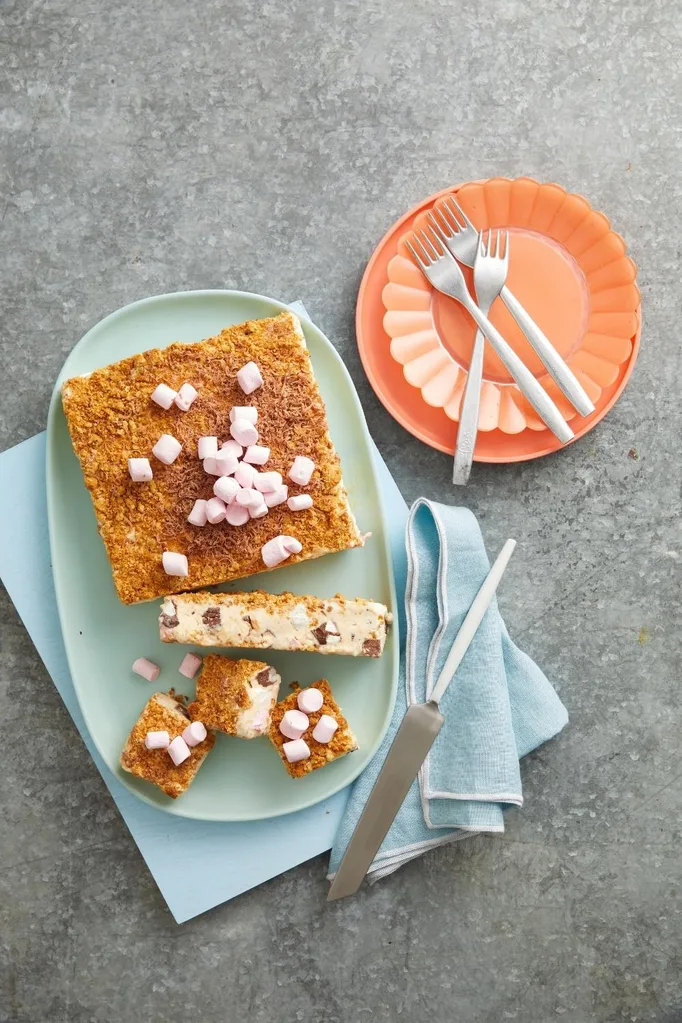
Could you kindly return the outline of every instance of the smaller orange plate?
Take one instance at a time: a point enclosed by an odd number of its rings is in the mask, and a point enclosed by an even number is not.
[[[478,229],[504,227],[510,231],[510,263],[507,284],[568,363],[596,406],[593,415],[582,419],[564,397],[500,300],[493,304],[490,319],[545,387],[578,437],[585,435],[608,411],[624,389],[637,357],[641,321],[635,264],[627,256],[624,240],[610,228],[609,221],[581,196],[569,193],[556,184],[541,184],[529,178],[511,180],[499,178],[452,187],[425,200],[397,222],[379,244],[366,269],[359,293],[356,316],[358,344],[364,368],[375,392],[390,413],[412,434],[438,450],[454,453],[459,411],[475,334],[475,323],[456,301],[433,290],[410,257],[404,241],[409,231],[425,224],[427,214],[445,196],[452,193]],[[493,351],[486,344],[475,460],[485,462],[523,461],[551,453],[563,447],[535,413]],[[471,284],[471,271],[464,270]]]

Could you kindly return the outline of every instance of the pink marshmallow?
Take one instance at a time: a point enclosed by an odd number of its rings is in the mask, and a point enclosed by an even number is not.
[[[229,476],[234,473],[239,464],[235,456],[230,452],[220,450],[215,457],[211,457],[204,459],[203,464],[204,471],[209,475],[222,476]]]
[[[264,465],[268,460],[270,456],[270,447],[253,444],[248,446],[244,454],[243,458],[245,462],[255,465]]]
[[[159,749],[167,749],[170,743],[170,737],[168,732],[164,730],[159,730],[157,731],[149,731],[145,738],[145,746],[148,750]]]
[[[228,439],[222,443],[220,450],[233,455],[239,460],[242,456],[244,448],[233,439]]]
[[[166,574],[173,576],[188,577],[188,561],[186,555],[176,552],[164,551],[162,557],[163,568]]]
[[[160,667],[146,658],[137,658],[133,663],[132,670],[137,674],[150,682],[155,681],[159,675],[160,671]]]
[[[257,506],[264,502],[263,501],[262,495],[254,489],[248,488],[242,488],[236,495],[235,499],[238,504],[248,508]]]
[[[226,519],[229,524],[233,526],[242,526],[248,522],[250,517],[248,508],[240,505],[235,502],[228,506],[227,511]]]
[[[263,561],[267,567],[273,568],[280,564],[289,557],[291,552],[287,550],[283,543],[283,538],[281,535],[271,539],[264,544],[261,549],[261,553]]]
[[[146,482],[152,480],[153,474],[149,460],[146,458],[130,458],[128,461],[128,471],[133,482]]]
[[[280,732],[288,738],[294,740],[300,738],[309,726],[309,720],[306,714],[298,710],[291,709],[286,711],[282,718],[279,727]]]
[[[234,473],[235,480],[244,488],[253,488],[255,481],[259,474],[255,468],[247,463],[241,462],[238,466]]]
[[[256,505],[252,505],[248,507],[249,514],[251,519],[258,519],[266,516],[270,512],[261,494],[261,499],[260,503]]]
[[[182,736],[176,736],[170,743],[167,750],[175,766],[178,766],[191,756],[191,752],[187,744]]]
[[[281,535],[280,538],[285,549],[291,554],[299,554],[302,550],[302,544],[296,538],[286,535]]]
[[[237,373],[237,378],[239,385],[245,394],[250,394],[263,385],[263,378],[257,365],[251,361],[244,365]]]
[[[327,744],[338,729],[338,723],[334,718],[329,715],[323,714],[318,721],[312,733],[314,740],[320,743]]]
[[[164,464],[169,465],[174,462],[182,450],[182,446],[178,440],[171,435],[167,434],[163,434],[152,449],[153,455]]]
[[[306,486],[309,482],[315,467],[315,463],[309,458],[305,456],[296,456],[288,474],[289,478],[294,482],[300,486]]]
[[[189,679],[193,679],[197,673],[202,664],[202,658],[192,653],[187,653],[179,665],[178,670],[181,674]]]
[[[258,439],[258,432],[255,426],[247,420],[243,419],[237,419],[230,425],[230,433],[232,438],[239,444],[244,447],[256,444]]]
[[[196,500],[192,509],[188,517],[188,522],[193,525],[199,527],[205,526],[207,522],[207,501],[202,499]]]
[[[198,442],[198,457],[203,461],[204,459],[215,458],[218,452],[218,439],[214,436],[202,436]]]
[[[288,488],[286,485],[282,485],[272,492],[266,492],[264,495],[265,502],[268,508],[272,508],[284,503],[287,499],[288,492]]]
[[[213,489],[214,495],[219,498],[227,505],[231,504],[240,491],[240,485],[235,479],[229,476],[221,476],[214,484]]]
[[[226,504],[219,497],[213,497],[207,501],[206,509],[207,519],[210,524],[218,524],[226,519]]]
[[[199,721],[194,721],[188,725],[182,733],[182,737],[188,747],[193,747],[204,741],[207,735],[207,730],[203,723]]]
[[[322,693],[314,687],[310,687],[299,691],[297,695],[297,703],[299,710],[306,714],[316,713],[322,706],[324,701]]]
[[[292,496],[288,499],[287,504],[290,511],[299,511],[309,509],[313,504],[313,500],[311,496],[306,494]]]
[[[289,763],[295,763],[301,761],[310,757],[310,750],[307,744],[302,738],[284,743],[282,748],[286,758]]]
[[[243,407],[235,406],[230,410],[229,417],[231,423],[238,419],[245,419],[255,426],[258,419],[258,412],[256,407],[250,406]]]
[[[269,472],[258,472],[253,482],[253,487],[260,492],[264,494],[275,492],[282,484],[282,477],[280,473],[273,471]]]
[[[157,386],[151,396],[151,400],[167,411],[173,405],[178,393],[167,385],[162,383]]]
[[[175,399],[175,405],[182,411],[188,411],[195,400],[198,396],[197,390],[190,384],[186,382],[181,386]]]

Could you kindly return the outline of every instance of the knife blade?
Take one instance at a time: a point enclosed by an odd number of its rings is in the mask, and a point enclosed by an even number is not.
[[[485,614],[517,542],[511,539],[506,542],[478,592],[458,632],[429,700],[422,704],[413,704],[407,710],[351,838],[329,890],[327,901],[333,901],[356,893],[440,730],[444,722],[438,704],[451,681]]]

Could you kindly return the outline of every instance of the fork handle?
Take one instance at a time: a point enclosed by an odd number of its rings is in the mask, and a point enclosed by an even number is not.
[[[517,383],[520,389],[542,420],[562,443],[566,443],[574,437],[574,433],[551,398],[533,375],[495,327],[482,313],[471,297],[467,292],[463,303],[496,352],[503,363]]]
[[[580,383],[564,360],[525,309],[505,284],[501,292],[500,296],[514,319],[549,372],[565,396],[583,417],[595,412],[595,407]]]
[[[472,466],[478,426],[485,340],[480,328],[476,333],[459,418],[452,481],[454,485],[465,485],[469,478]]]

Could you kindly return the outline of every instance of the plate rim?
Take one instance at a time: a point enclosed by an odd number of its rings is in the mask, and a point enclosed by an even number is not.
[[[121,770],[112,767],[95,737],[73,668],[76,658],[64,629],[61,589],[56,570],[54,509],[56,498],[53,489],[55,450],[55,422],[61,410],[61,383],[67,376],[67,367],[79,349],[85,346],[91,335],[133,308],[184,298],[225,296],[267,303],[282,312],[292,312],[288,304],[261,294],[234,289],[197,289],[163,293],[136,300],[114,310],[92,325],[68,353],[56,378],[49,404],[46,431],[45,475],[47,512],[51,567],[61,633],[74,690],[90,739],[105,765],[127,790],[153,808],[185,819],[233,823],[267,820],[306,810],[327,800],[352,784],[369,764],[382,742],[390,725],[397,695],[400,659],[400,643],[395,574],[388,528],[388,513],[377,475],[373,472],[383,529],[383,545],[388,571],[388,582],[393,620],[389,635],[390,651],[384,650],[392,659],[391,682],[387,710],[374,743],[358,766],[342,781],[331,786],[329,790],[281,812],[251,815],[228,816],[183,811],[181,799],[160,802],[151,798],[146,791],[127,778]],[[349,384],[367,446],[368,456],[372,460],[372,439],[357,391],[345,363],[328,337],[307,316],[294,312],[305,326],[318,335]]]
[[[400,410],[392,400],[390,392],[383,389],[380,378],[373,372],[366,354],[371,342],[366,341],[363,321],[363,311],[372,272],[385,247],[393,237],[402,233],[405,224],[439,199],[472,184],[482,185],[490,181],[499,179],[511,182],[519,180],[531,181],[538,185],[551,184],[570,194],[579,195],[595,211],[595,206],[581,193],[569,191],[557,182],[544,182],[526,175],[508,177],[494,176],[472,179],[452,184],[421,200],[393,222],[374,248],[363,273],[356,302],[355,325],[358,350],[365,374],[376,396],[384,407],[399,425],[414,437],[433,449],[452,456],[452,451],[446,446],[430,438],[426,430],[409,427],[404,421]],[[630,379],[639,353],[642,324],[641,297],[636,310],[637,328],[632,340],[632,350],[626,363],[624,372],[614,392],[597,414],[587,417],[583,427],[565,444],[556,445],[553,441],[539,450],[514,456],[504,455],[474,455],[474,462],[490,464],[513,464],[529,461],[559,453],[586,435],[605,417],[621,396]]]

